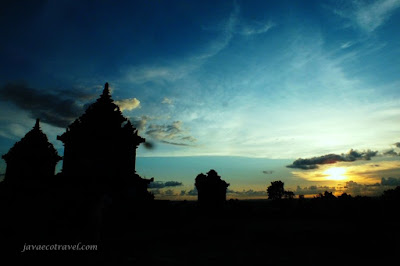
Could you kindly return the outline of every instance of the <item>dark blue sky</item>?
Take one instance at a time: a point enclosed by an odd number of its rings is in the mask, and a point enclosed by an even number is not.
[[[218,155],[231,163],[233,157],[257,158],[257,166],[243,161],[244,172],[224,170],[224,174],[239,184],[234,189],[256,189],[262,181],[267,186],[272,179],[282,179],[294,189],[298,185],[337,186],[330,180],[324,183],[326,167],[317,172],[304,172],[286,168],[281,160],[318,156],[331,153],[340,154],[351,150],[376,150],[382,153],[395,149],[400,137],[400,80],[398,75],[400,68],[400,0],[375,0],[371,1],[7,1],[0,10],[0,81],[1,91],[0,150],[2,155],[33,126],[35,117],[40,117],[45,131],[58,150],[62,153],[62,146],[55,139],[64,129],[67,124],[82,113],[85,107],[99,95],[105,82],[109,82],[115,99],[127,117],[133,121],[144,137],[155,144],[154,150],[139,149],[139,157],[166,157],[184,161],[183,157],[202,156],[205,173],[208,159]],[[189,191],[194,177],[190,171],[180,171],[174,167],[166,167],[158,160],[144,159],[143,174],[154,175],[161,180],[180,179]],[[397,166],[391,157],[386,166],[369,179],[353,173],[351,180],[365,184],[379,181],[381,177],[389,177],[381,173]],[[227,169],[222,162],[212,167]],[[270,168],[274,170],[274,174],[262,174]],[[0,172],[4,172],[4,162],[1,162]]]

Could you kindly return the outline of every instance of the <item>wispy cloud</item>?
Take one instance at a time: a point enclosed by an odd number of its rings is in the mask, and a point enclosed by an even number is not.
[[[137,117],[129,118],[133,126],[140,131],[144,131],[149,120],[152,120],[152,118],[148,116],[144,115],[143,116]]]
[[[352,42],[347,42],[343,43],[340,47],[342,48],[340,49],[346,49],[350,47],[355,43]]]
[[[165,97],[164,97],[161,103],[164,104],[170,105],[173,104],[173,100],[169,98]]]
[[[144,68],[150,72],[141,82],[160,81],[159,87],[173,92],[156,95],[171,95],[180,104],[167,110],[175,119],[184,122],[196,136],[197,142],[196,149],[192,149],[184,155],[237,155],[254,157],[285,158],[311,157],[315,154],[339,154],[350,147],[381,149],[388,145],[375,142],[390,126],[393,133],[394,122],[385,115],[384,120],[377,117],[380,111],[390,108],[389,101],[382,92],[364,80],[365,75],[353,75],[354,71],[361,71],[354,68],[355,61],[365,55],[357,40],[342,41],[333,51],[327,46],[324,34],[301,26],[296,27],[296,31],[279,32],[270,27],[274,23],[267,21],[256,23],[241,19],[240,7],[236,6],[222,24],[206,30],[212,31],[213,38],[200,53],[198,48],[193,56],[174,61],[164,67]],[[266,34],[270,33],[273,40],[278,37],[282,43],[281,47],[275,47],[263,38],[247,38],[239,31],[247,27],[249,33],[260,33],[263,25],[269,25]],[[251,47],[242,47],[244,53],[237,53],[237,48],[233,42],[239,38],[251,42],[262,44]],[[164,139],[162,141],[187,145],[192,143]],[[160,105],[157,115],[165,111],[167,105]],[[394,134],[385,137],[395,142]],[[379,128],[369,125],[379,123]],[[370,147],[365,147],[366,143],[371,143]],[[187,149],[179,149],[183,154]],[[399,103],[393,103],[396,109]],[[264,121],[267,113],[268,120]]]
[[[349,9],[339,10],[335,10],[335,13],[353,22],[356,26],[369,33],[374,31],[385,23],[390,17],[395,10],[400,7],[400,0],[378,0],[373,2],[361,1],[353,1],[351,6]]]
[[[182,78],[194,69],[195,65],[189,60],[185,62],[181,62],[174,64],[174,63],[162,66],[158,65],[150,66],[151,65],[139,66],[133,66],[129,67],[123,71],[125,74],[125,78],[130,82],[139,84],[151,81],[153,82],[166,80],[167,81],[174,81]]]
[[[276,25],[272,21],[260,22],[255,21],[251,23],[245,23],[240,17],[240,7],[235,1],[233,7],[233,8],[227,19],[221,23],[217,28],[210,29],[220,34],[213,40],[206,44],[203,51],[181,60],[176,60],[164,65],[160,64],[140,66],[133,66],[128,68],[123,71],[126,77],[130,82],[137,83],[169,81],[176,81],[185,77],[206,63],[208,60],[217,55],[229,45],[234,35],[246,35],[244,36],[256,35],[265,33]],[[211,30],[206,27],[202,28],[205,30]]]
[[[159,125],[155,124],[150,124],[147,128],[145,134],[151,137],[156,140],[158,140],[163,143],[179,146],[187,146],[192,145],[197,139],[192,136],[188,135],[188,132],[185,128],[184,130],[182,121],[175,121],[170,124]]]
[[[260,22],[255,22],[251,24],[246,24],[242,23],[239,27],[237,33],[244,35],[250,36],[251,35],[256,35],[265,33],[275,26],[276,26],[276,24],[270,21],[262,23]]]
[[[233,10],[229,17],[225,22],[221,24],[222,26],[219,37],[207,44],[203,52],[180,60],[173,61],[170,63],[162,65],[158,64],[141,66],[133,66],[128,68],[123,71],[125,74],[128,81],[138,84],[148,82],[175,81],[183,78],[204,64],[206,60],[216,55],[226,47],[230,42],[232,38],[234,29],[237,22],[237,16],[239,9],[237,5],[235,5]]]
[[[22,138],[27,132],[27,128],[19,124],[14,123],[10,123],[6,129],[4,129],[0,130],[0,136],[1,136],[12,139],[17,137]]]

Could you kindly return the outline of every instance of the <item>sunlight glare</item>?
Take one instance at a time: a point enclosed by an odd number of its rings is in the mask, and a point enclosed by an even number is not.
[[[323,173],[327,175],[326,179],[329,180],[343,180],[347,178],[344,174],[346,171],[346,169],[342,167],[333,167],[324,171]]]

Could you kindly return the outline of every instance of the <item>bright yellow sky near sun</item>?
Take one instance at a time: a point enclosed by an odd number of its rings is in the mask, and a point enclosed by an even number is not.
[[[303,179],[309,181],[323,182],[325,184],[335,185],[339,181],[345,182],[352,181],[362,184],[373,184],[381,181],[381,177],[391,177],[399,175],[400,169],[400,162],[391,160],[378,160],[369,161],[345,162],[333,164],[321,165],[318,169],[303,171],[294,171],[291,173],[295,176]]]

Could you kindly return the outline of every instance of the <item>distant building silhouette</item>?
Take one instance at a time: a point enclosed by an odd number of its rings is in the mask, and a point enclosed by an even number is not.
[[[17,185],[35,183],[47,182],[50,178],[54,176],[56,164],[62,159],[58,154],[53,145],[49,142],[47,137],[40,128],[39,119],[37,119],[35,125],[32,130],[27,133],[20,141],[16,142],[12,148],[4,155],[2,157],[5,161],[7,165],[4,182],[10,184]]]
[[[197,176],[195,180],[195,185],[198,192],[198,200],[200,204],[211,205],[218,205],[224,203],[226,200],[226,194],[227,188],[230,184],[221,179],[215,170],[211,170],[205,175],[202,173]]]
[[[88,107],[85,113],[68,126],[66,132],[56,138],[64,143],[64,154],[62,174],[70,180],[73,184],[87,186],[92,186],[118,194],[129,186],[132,193],[140,194],[147,193],[147,186],[152,180],[143,179],[138,176],[135,170],[136,148],[146,140],[139,136],[137,131],[128,119],[123,116],[119,108],[114,102],[110,94],[107,82],[99,99]],[[132,192],[131,186],[135,187]]]

